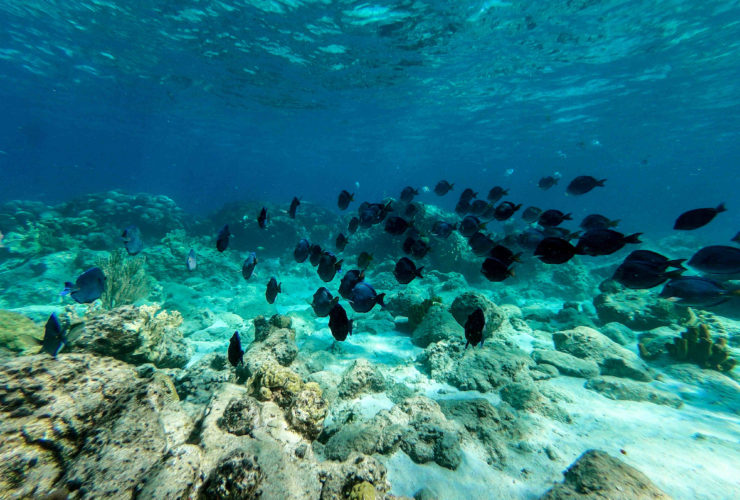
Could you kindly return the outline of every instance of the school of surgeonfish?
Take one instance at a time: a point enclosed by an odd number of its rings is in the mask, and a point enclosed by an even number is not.
[[[423,278],[421,261],[434,247],[436,241],[449,238],[455,231],[466,239],[472,254],[480,258],[480,274],[490,282],[502,282],[515,275],[514,265],[522,260],[535,258],[546,264],[555,265],[566,263],[576,256],[591,258],[612,255],[627,246],[641,244],[640,232],[626,234],[615,230],[620,221],[600,214],[590,214],[581,221],[577,233],[560,226],[572,219],[572,215],[554,208],[543,209],[531,205],[521,212],[521,218],[527,225],[524,229],[502,238],[488,232],[490,224],[509,220],[524,205],[508,199],[509,189],[496,185],[479,197],[479,192],[471,188],[462,190],[454,209],[458,220],[436,220],[427,233],[417,228],[415,218],[426,209],[423,203],[417,200],[421,192],[426,193],[431,189],[407,186],[401,190],[398,200],[363,201],[349,218],[339,220],[333,247],[343,253],[356,232],[379,225],[395,242],[397,255],[393,275],[401,286]],[[710,307],[740,296],[740,291],[725,284],[727,280],[740,278],[740,247],[717,244],[698,249],[693,256],[675,259],[647,249],[633,249],[614,270],[612,279],[627,289],[645,290],[664,285],[659,297],[692,307]],[[297,242],[293,252],[294,259],[299,265],[309,261],[319,279],[328,284],[318,288],[309,302],[316,317],[329,317],[329,330],[336,341],[344,341],[352,334],[354,322],[340,302],[345,300],[355,314],[366,314],[377,305],[384,309],[385,292],[378,293],[368,280],[368,273],[373,257],[366,251],[359,252],[356,261],[357,269],[350,269],[341,275],[335,296],[329,288],[342,268],[344,259],[325,249],[327,242],[311,242],[305,237]],[[106,278],[101,269],[94,266],[78,276],[74,283],[66,282],[62,294],[81,304],[89,304],[99,299],[106,290]],[[715,207],[690,209],[678,216],[672,229],[683,231],[694,230],[706,226],[727,209],[723,202]],[[46,324],[41,350],[55,357],[68,340],[56,316],[52,313]],[[464,326],[466,347],[483,345],[484,313],[477,308],[468,317]],[[606,180],[580,174],[568,182],[565,193],[571,196],[584,196],[598,187],[606,188]],[[123,230],[121,238],[128,254],[134,256],[145,250],[142,235],[137,225],[129,225]],[[233,333],[228,346],[228,360],[234,366],[241,364],[244,352],[238,331]],[[277,276],[270,276],[265,291],[265,300],[272,305],[283,288]],[[250,281],[258,264],[257,252],[248,252],[241,268],[243,278]],[[215,249],[222,253],[228,250],[232,235],[226,223],[216,234]],[[540,179],[536,184],[542,190],[555,189],[561,176],[557,173]],[[336,200],[339,211],[346,211],[356,196],[343,189]],[[432,190],[436,196],[443,197],[454,189],[454,183],[441,179]],[[288,208],[276,212],[295,220],[300,203],[299,197],[293,197]],[[267,208],[263,207],[256,218],[257,227],[269,232]],[[197,266],[195,250],[190,249],[185,259],[187,272],[196,272]],[[703,275],[699,276],[685,275],[687,267]],[[740,232],[731,241],[740,243]]]

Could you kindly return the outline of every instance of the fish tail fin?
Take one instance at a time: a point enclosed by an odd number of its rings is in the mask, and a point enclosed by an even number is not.
[[[715,209],[717,213],[723,212],[727,210],[725,206],[724,202],[723,202],[719,204],[716,209]]]
[[[73,290],[74,284],[70,282],[65,282],[63,291],[59,294],[62,296],[65,296],[70,294]]]
[[[344,259],[341,259],[335,263],[335,269],[337,270],[341,270],[342,264]]]
[[[278,285],[277,289],[278,293],[282,293],[282,283],[281,281]]]
[[[450,185],[450,189],[451,191],[454,187],[454,183],[451,183]]]
[[[508,195],[509,193],[509,189],[504,189],[502,193],[504,195]]]
[[[618,226],[618,225],[621,221],[621,219],[617,219],[613,220],[610,220],[607,225],[609,227],[613,227],[611,228]]]
[[[466,341],[465,349],[467,349],[468,345],[469,345],[469,341]]]
[[[350,194],[349,200],[350,202],[354,201],[354,193]]]
[[[674,259],[666,262],[667,267],[673,267],[678,268],[683,270],[687,270],[686,269],[683,265],[683,263],[687,260],[685,259]]]
[[[382,294],[378,294],[376,298],[376,302],[382,307],[380,308],[385,308],[386,306],[384,302],[385,294],[386,293],[380,293]]]
[[[516,277],[516,275],[514,269],[507,269],[506,274],[511,277]]]
[[[352,335],[354,323],[354,319],[350,319],[348,323],[348,331],[349,335]]]
[[[568,213],[564,215],[563,220],[573,220],[571,215],[573,215],[570,213]]]
[[[597,186],[603,187],[607,179],[606,178],[604,179],[598,180],[596,183]]]
[[[424,268],[424,266],[422,266],[416,269],[416,276],[420,278],[424,278],[423,277],[421,273],[421,272]]]
[[[486,229],[488,222],[484,222],[479,224],[479,230],[481,230]]]
[[[518,252],[512,256],[512,259],[516,262],[521,262],[521,257],[523,254],[523,252]]]
[[[668,278],[669,279],[679,278],[686,269],[684,268],[679,268],[681,269],[677,269],[664,273],[664,277]]]
[[[638,238],[643,234],[641,233],[635,233],[626,237],[625,237],[624,241],[627,243],[639,243],[643,242]]]
[[[365,275],[364,270],[362,270],[359,275],[358,278],[359,276],[360,281],[363,281],[365,277]]]

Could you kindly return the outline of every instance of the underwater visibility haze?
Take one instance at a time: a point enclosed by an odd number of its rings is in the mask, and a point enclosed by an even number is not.
[[[477,1],[188,0],[159,2],[6,0],[0,3],[0,403],[0,498],[275,499],[740,499],[740,311],[740,3],[735,1],[635,0]]]

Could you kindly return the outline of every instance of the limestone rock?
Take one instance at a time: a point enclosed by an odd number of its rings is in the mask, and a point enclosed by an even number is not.
[[[502,327],[506,319],[504,312],[484,295],[477,292],[466,292],[456,298],[450,308],[451,313],[459,324],[463,326],[472,312],[477,308],[481,308],[484,312],[485,322],[483,333],[484,340],[492,338],[496,332]]]
[[[618,322],[634,330],[648,330],[662,326],[667,326],[681,319],[687,319],[686,308],[674,304],[669,301],[663,300],[654,295],[643,291],[626,290],[613,293],[602,293],[593,298],[593,304],[602,323]]]
[[[411,340],[416,345],[422,347],[426,347],[430,344],[437,341],[457,338],[459,339],[464,338],[464,329],[457,322],[454,317],[446,308],[441,305],[434,305],[428,311],[420,323],[413,331]]]
[[[134,364],[152,363],[159,368],[173,368],[185,366],[193,351],[191,346],[185,342],[179,328],[182,323],[182,316],[177,312],[160,311],[157,304],[137,306],[127,305],[98,313],[82,322],[72,325],[67,335],[70,342],[69,349],[75,351],[88,351],[98,354],[112,357]]]
[[[532,358],[539,364],[545,364],[553,366],[563,375],[584,378],[590,378],[599,375],[599,367],[594,361],[585,359],[578,358],[565,352],[551,350],[535,349],[532,353]]]
[[[556,485],[541,497],[541,500],[581,499],[586,500],[619,499],[640,499],[671,500],[668,496],[659,489],[641,472],[602,451],[596,450],[588,450],[571,465],[565,472],[564,482]]]
[[[590,360],[596,362],[599,366],[601,374],[630,378],[642,381],[651,381],[647,366],[635,353],[626,349],[599,332],[589,327],[580,326],[573,329],[553,333],[553,340],[557,351],[565,352],[582,359]]]
[[[661,405],[677,408],[681,407],[683,403],[680,397],[668,392],[657,389],[644,382],[638,382],[627,379],[605,376],[589,379],[584,387],[600,393],[611,399],[618,400],[646,401]]]
[[[44,334],[44,329],[42,325],[38,325],[29,318],[20,314],[10,311],[4,310],[0,310],[0,348],[4,348],[14,352],[31,354],[35,354],[39,352]]]
[[[636,338],[635,332],[630,328],[619,322],[610,322],[600,328],[601,332],[615,342],[623,346],[629,344],[635,340]]]
[[[0,497],[39,497],[49,493],[56,487],[68,483],[82,484],[84,495],[97,498],[130,496],[145,478],[156,471],[165,451],[184,444],[193,427],[192,421],[179,406],[177,394],[169,378],[158,372],[142,378],[132,366],[108,357],[103,358],[87,353],[61,353],[55,360],[44,354],[17,358],[4,363],[0,369],[0,481]]]
[[[367,360],[361,358],[354,361],[352,365],[343,375],[338,388],[338,395],[343,398],[353,398],[364,392],[380,392],[385,388],[386,384],[385,379],[378,369]]]
[[[475,390],[486,392],[497,389],[511,381],[530,380],[529,368],[535,365],[531,357],[515,345],[499,341],[488,341],[481,347],[465,349],[464,339],[448,341],[442,341],[429,345],[420,356],[419,361],[424,369],[435,380],[448,383],[462,390]]]

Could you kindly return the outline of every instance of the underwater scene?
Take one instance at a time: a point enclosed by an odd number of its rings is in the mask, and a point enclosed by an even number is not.
[[[291,499],[295,500],[614,499],[739,499],[740,489],[740,4],[736,1],[532,0],[3,0],[0,4],[0,382],[0,499]]]

